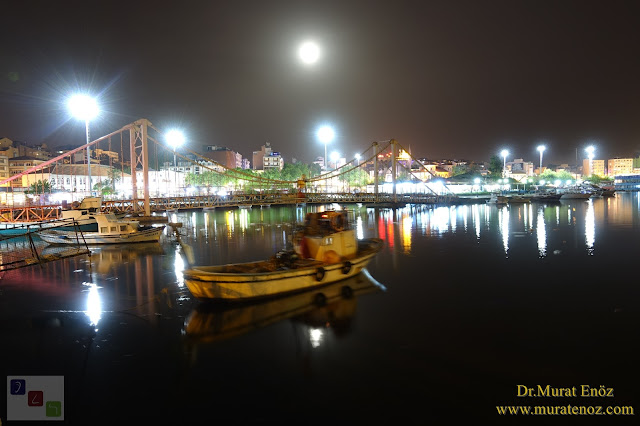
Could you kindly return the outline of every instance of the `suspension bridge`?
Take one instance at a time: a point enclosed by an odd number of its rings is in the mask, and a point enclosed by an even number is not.
[[[427,184],[422,186],[423,191],[398,195],[396,188],[399,171],[403,170],[416,181],[427,183],[435,177],[431,171],[395,140],[373,143],[363,152],[362,160],[353,160],[332,170],[326,170],[315,176],[300,176],[293,180],[272,179],[243,169],[234,169],[186,148],[176,149],[166,144],[164,134],[146,119],[140,119],[114,132],[31,167],[0,182],[0,186],[31,188],[31,197],[25,203],[6,202],[0,205],[0,223],[13,223],[47,221],[59,218],[61,209],[67,207],[68,200],[51,201],[59,194],[68,194],[71,198],[89,196],[97,192],[104,196],[102,211],[131,214],[142,217],[150,217],[152,213],[170,210],[244,207],[255,206],[343,203],[384,204],[397,205],[406,203],[445,204],[455,197],[442,183],[438,190]],[[183,182],[182,195],[166,196],[167,189],[177,185],[178,173],[167,166],[170,157],[179,157],[183,162],[236,182],[224,196],[218,191],[210,195],[211,185],[204,185],[194,194],[188,194]],[[347,177],[363,171],[373,183],[365,186],[371,190],[351,191]],[[96,154],[96,161],[91,160],[90,149]]]

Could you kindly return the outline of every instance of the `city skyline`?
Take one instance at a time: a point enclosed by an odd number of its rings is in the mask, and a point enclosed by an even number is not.
[[[100,137],[142,117],[161,129],[183,128],[190,149],[206,145],[228,146],[247,158],[268,141],[285,155],[307,163],[324,154],[325,147],[315,136],[320,124],[330,123],[336,131],[329,148],[350,160],[374,141],[397,140],[417,157],[460,159],[481,162],[507,148],[513,157],[536,162],[538,145],[545,144],[544,163],[581,163],[586,145],[596,145],[596,158],[637,157],[640,149],[635,113],[640,107],[640,61],[635,53],[640,4],[629,2],[604,3],[569,1],[551,5],[538,2],[359,2],[214,2],[180,5],[153,2],[57,3],[35,1],[14,4],[5,16],[4,60],[0,66],[0,136],[33,144],[61,145],[84,142],[84,124],[68,116],[63,100],[78,90],[97,96],[102,114],[91,123],[91,136]],[[304,63],[297,58],[298,48],[305,40],[314,40],[320,48],[316,63]]]

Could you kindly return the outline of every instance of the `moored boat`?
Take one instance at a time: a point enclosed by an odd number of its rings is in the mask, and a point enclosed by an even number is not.
[[[487,201],[487,204],[505,205],[509,202],[506,196],[499,195],[496,193],[491,193],[490,197]]]
[[[575,199],[581,199],[585,200],[590,198],[592,194],[590,192],[574,191],[568,191],[561,194],[560,200]]]
[[[101,213],[102,201],[102,197],[85,197],[79,202],[74,202],[70,208],[63,208],[61,211],[61,219],[69,219],[73,222],[74,226],[79,226],[84,230],[97,230],[97,222],[94,215]]]
[[[192,266],[183,272],[186,285],[195,298],[205,300],[245,301],[277,296],[305,290],[350,278],[363,270],[369,262],[382,248],[382,240],[375,238],[357,240],[354,229],[349,225],[346,211],[328,211],[319,213],[308,213],[302,228],[297,231],[294,237],[294,249],[280,252],[270,259],[254,262],[219,265]]]
[[[92,232],[84,232],[77,230],[68,230],[46,229],[38,233],[39,237],[50,244],[119,244],[149,242],[158,242],[165,226],[142,226],[139,221],[124,219],[119,219],[112,213],[99,213],[94,216],[97,222],[98,231]]]

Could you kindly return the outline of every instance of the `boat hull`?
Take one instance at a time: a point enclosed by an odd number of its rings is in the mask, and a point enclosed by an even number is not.
[[[77,245],[82,244],[94,245],[97,244],[122,244],[152,242],[158,242],[165,227],[161,226],[142,230],[138,232],[118,235],[101,235],[97,233],[90,232],[80,233],[73,231],[47,230],[43,231],[38,234],[41,239],[50,244],[62,245],[69,244]]]
[[[590,198],[592,194],[588,193],[565,193],[561,195],[560,200],[575,199],[581,199],[585,200]]]
[[[196,266],[183,272],[186,285],[194,297],[201,300],[238,301],[246,301],[279,296],[330,284],[355,276],[365,268],[370,261],[382,248],[382,240],[376,239],[370,239],[359,242],[359,248],[357,254],[348,260],[337,263],[329,264],[318,261],[310,261],[304,266],[266,272],[246,273],[222,272],[226,266]]]

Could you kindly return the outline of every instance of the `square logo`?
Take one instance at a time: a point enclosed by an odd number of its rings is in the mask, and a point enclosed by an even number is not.
[[[12,421],[16,420],[37,421],[49,420],[52,421],[60,421],[64,420],[64,376],[7,376],[7,420]]]
[[[24,395],[26,391],[25,390],[25,380],[23,379],[13,379],[15,380],[10,380],[10,394],[13,395]]]
[[[28,394],[28,405],[31,406],[43,406],[43,400],[44,394],[43,396],[43,391],[37,390],[39,391],[29,391]]]

